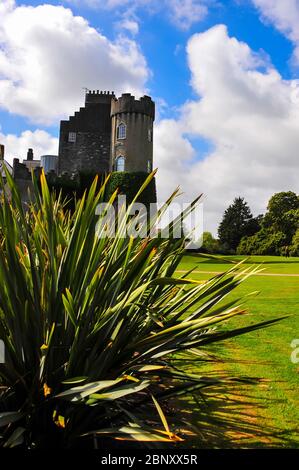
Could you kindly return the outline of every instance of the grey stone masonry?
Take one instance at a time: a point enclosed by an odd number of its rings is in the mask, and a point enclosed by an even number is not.
[[[153,164],[153,124],[155,117],[155,104],[148,95],[137,100],[129,93],[124,94],[117,100],[113,92],[94,91],[86,93],[85,106],[67,120],[61,121],[60,128],[59,150],[57,170],[58,175],[65,173],[69,174],[82,173],[88,174],[107,173],[111,171],[147,172],[151,171]],[[122,124],[122,133],[120,136],[119,129]],[[122,164],[118,165],[121,160]]]
[[[125,161],[124,166],[124,170],[130,172],[150,172],[153,167],[153,124],[155,117],[155,104],[148,95],[137,100],[130,94],[126,93],[117,99],[113,99],[111,105],[112,128],[111,161],[111,168],[116,171],[118,158],[123,157]],[[118,127],[124,123],[126,130],[126,135],[124,139],[119,138]]]
[[[109,172],[111,137],[111,120],[110,116],[111,106],[111,101],[114,97],[114,93],[98,92],[90,92],[86,94],[85,107],[78,112],[67,121],[61,121],[60,130],[58,165],[58,174],[65,173],[71,174],[79,172],[86,173],[102,173]]]

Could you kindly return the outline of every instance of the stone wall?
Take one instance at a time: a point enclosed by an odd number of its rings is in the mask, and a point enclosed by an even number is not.
[[[71,174],[76,173],[95,173],[107,172],[109,171],[110,147],[110,133],[80,132],[80,131],[76,133],[76,143],[64,142],[60,145],[58,163],[58,174],[67,173]]]
[[[115,169],[115,162],[118,156],[125,156],[125,171],[132,172],[148,172],[152,169],[153,163],[153,142],[148,139],[148,132],[151,131],[151,135],[153,135],[153,123],[152,118],[144,114],[130,113],[122,113],[112,117],[112,155],[111,166]],[[121,122],[126,124],[126,139],[117,140],[117,128]]]
[[[67,121],[61,121],[58,164],[58,174],[65,172],[70,174],[78,172],[87,173],[104,173],[110,171],[111,135],[111,120],[110,116],[111,108],[111,101],[115,94],[94,92],[86,95],[85,107],[78,112]],[[69,142],[69,132],[76,133],[76,142]]]

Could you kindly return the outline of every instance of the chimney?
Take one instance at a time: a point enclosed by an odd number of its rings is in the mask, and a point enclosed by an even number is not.
[[[5,146],[1,144],[0,145],[0,160],[4,160],[5,150]]]
[[[32,161],[33,159],[33,149],[31,148],[29,148],[27,154],[27,161]]]

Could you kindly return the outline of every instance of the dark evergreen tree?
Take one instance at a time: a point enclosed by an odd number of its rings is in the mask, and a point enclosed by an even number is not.
[[[259,230],[258,218],[254,220],[250,209],[244,198],[238,197],[234,201],[225,211],[221,222],[218,229],[218,236],[221,244],[227,251],[236,251],[242,237],[246,235],[249,236]]]

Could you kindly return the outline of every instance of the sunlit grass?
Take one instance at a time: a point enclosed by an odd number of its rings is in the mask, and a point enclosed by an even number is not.
[[[243,401],[245,402],[245,395],[250,394],[250,405],[237,406],[234,411],[236,415],[243,419],[243,432],[248,426],[248,421],[242,414],[246,409],[252,411],[250,422],[255,424],[254,429],[247,439],[242,438],[242,432],[231,438],[230,446],[274,446],[299,447],[299,433],[298,429],[299,415],[299,365],[291,362],[291,343],[294,338],[299,338],[299,276],[254,276],[235,290],[233,296],[243,296],[253,291],[260,291],[259,295],[249,298],[246,304],[250,313],[251,321],[257,318],[261,321],[277,316],[289,316],[269,329],[247,334],[238,340],[232,340],[219,348],[218,352],[231,361],[219,366],[230,374],[242,375],[264,379],[258,387],[243,386]],[[263,263],[266,273],[283,274],[299,274],[299,258],[293,258],[287,259],[275,257],[252,257],[246,264]],[[225,270],[231,266],[230,262],[211,260],[189,255],[184,258],[178,270],[186,270],[196,266],[197,271],[217,272]],[[194,272],[191,276],[197,279],[208,279],[211,275]],[[229,257],[229,261],[239,261],[241,257]],[[238,320],[238,326],[242,325],[244,320],[241,316]],[[267,437],[262,437],[258,434],[263,429]]]

